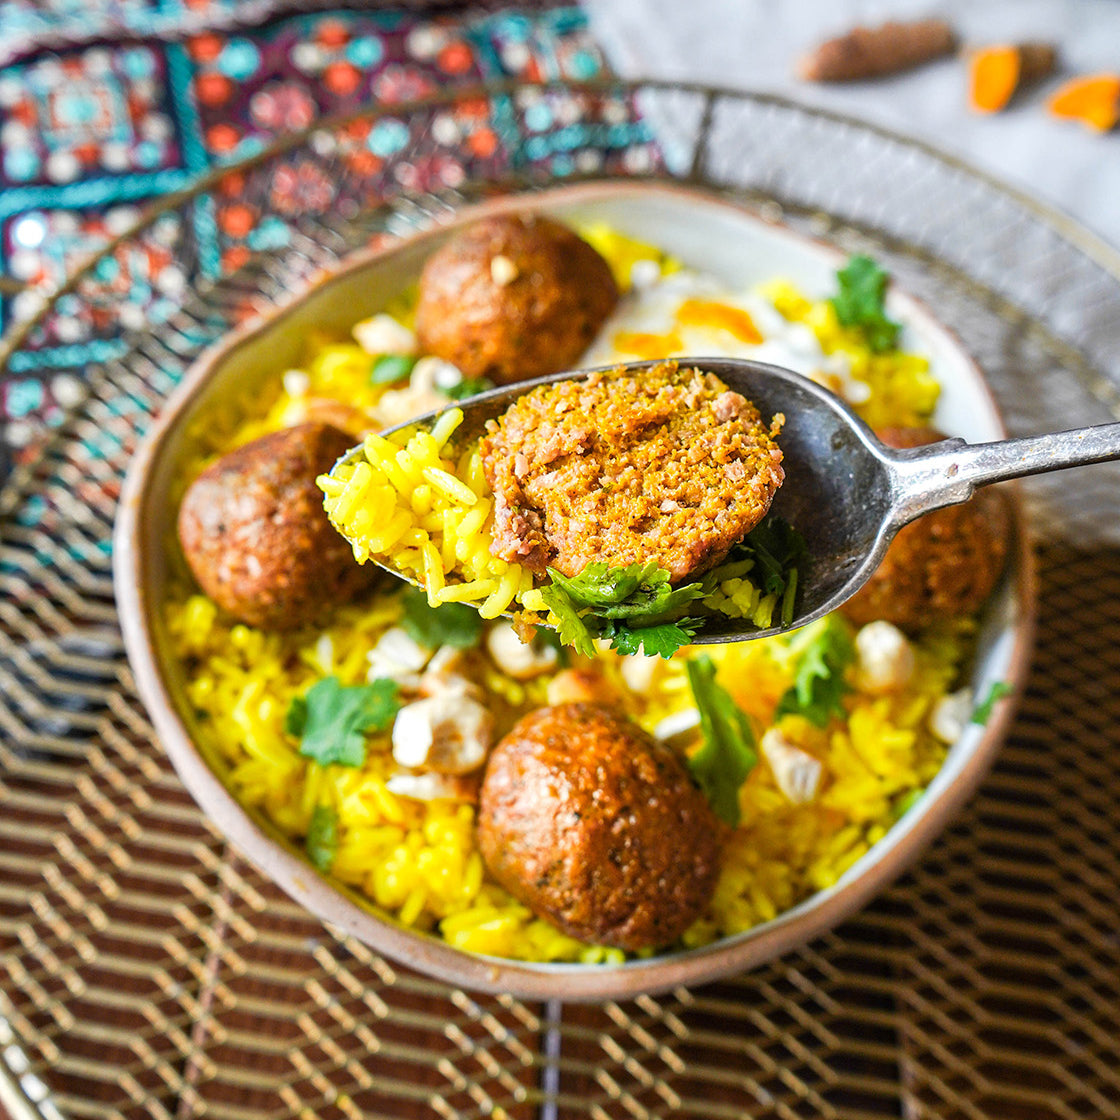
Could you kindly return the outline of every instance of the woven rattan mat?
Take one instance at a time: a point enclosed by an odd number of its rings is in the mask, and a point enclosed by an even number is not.
[[[625,1003],[573,1006],[473,995],[409,973],[323,926],[247,865],[200,815],[153,738],[121,652],[106,546],[121,477],[137,440],[190,360],[252,307],[372,236],[404,234],[487,183],[427,196],[404,195],[390,165],[374,191],[344,173],[347,127],[339,123],[239,170],[245,197],[267,204],[269,180],[282,162],[317,161],[337,185],[332,222],[300,217],[284,247],[259,252],[233,280],[198,285],[167,324],[134,337],[88,379],[90,394],[36,463],[16,471],[3,492],[0,573],[0,1100],[30,1117],[508,1117],[1046,1118],[1120,1117],[1120,835],[1117,671],[1120,666],[1120,562],[1117,469],[1106,465],[1029,484],[1026,497],[1039,544],[1042,586],[1038,641],[1026,693],[1005,749],[981,792],[906,877],[845,926],[761,970],[718,984]],[[490,111],[527,144],[543,132],[531,106],[573,99],[601,152],[620,99],[640,107],[661,138],[665,176],[713,186],[798,227],[877,252],[906,287],[929,302],[983,364],[1014,434],[1111,419],[1116,407],[1120,269],[1107,251],[1061,220],[937,153],[865,126],[764,97],[654,85],[485,92]],[[408,112],[412,158],[431,147],[435,105]],[[501,168],[504,185],[541,185],[557,169]],[[649,170],[628,139],[611,173]],[[208,204],[205,191],[168,204],[180,217]],[[93,270],[72,291],[79,301],[103,296]]]

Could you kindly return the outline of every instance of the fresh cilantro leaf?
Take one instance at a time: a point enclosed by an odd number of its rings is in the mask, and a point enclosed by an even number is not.
[[[339,821],[337,813],[334,808],[328,805],[318,805],[313,811],[305,841],[305,849],[313,865],[320,871],[325,873],[330,871],[337,851],[339,839]]]
[[[997,702],[1011,693],[1012,689],[1007,683],[1000,681],[993,683],[985,699],[975,710],[971,718],[971,722],[982,726],[986,724],[990,718]]]
[[[690,644],[702,620],[685,618],[678,621],[640,627],[635,627],[625,624],[616,624],[609,633],[612,649],[623,655],[635,655],[642,651],[646,656],[660,656],[667,660],[683,646]]]
[[[669,588],[667,584],[644,610],[642,606],[641,592],[632,597],[632,604],[623,604],[616,608],[617,613],[613,617],[626,618],[630,626],[637,628],[654,625],[670,620],[674,614],[678,614],[691,602],[704,596],[705,592],[703,583],[699,581],[676,588]]]
[[[820,629],[802,654],[796,670],[794,684],[780,697],[775,714],[775,719],[788,714],[801,715],[816,726],[825,727],[832,716],[842,716],[846,713],[841,700],[850,687],[845,680],[845,671],[855,660],[855,648],[845,624],[837,615],[829,615],[823,622]]]
[[[380,678],[366,685],[344,686],[332,675],[315,683],[303,697],[292,700],[285,721],[285,729],[300,738],[300,753],[322,765],[337,764],[355,767],[364,764],[366,752],[365,733],[386,730],[392,723],[400,707],[396,682]]]
[[[307,721],[308,709],[306,698],[302,696],[294,696],[291,700],[285,717],[284,732],[296,738],[302,738]]]
[[[837,273],[838,293],[831,301],[841,325],[860,328],[870,349],[877,354],[894,349],[901,326],[886,316],[884,308],[888,276],[870,256],[856,255],[850,258],[846,266]]]
[[[391,384],[401,381],[410,374],[412,369],[416,362],[415,357],[404,355],[391,355],[387,354],[377,357],[372,366],[370,374],[370,383],[374,385]]]
[[[588,565],[575,577],[567,577],[553,568],[548,570],[554,585],[561,587],[575,606],[589,608],[600,619],[633,619],[635,625],[653,625],[664,620],[665,616],[705,594],[704,586],[700,581],[673,589],[669,582],[669,572],[651,563],[610,568],[602,562]]]
[[[541,587],[541,593],[549,609],[555,617],[557,634],[562,643],[575,649],[577,653],[590,657],[595,655],[592,633],[562,586],[554,584]]]
[[[726,690],[715,681],[716,671],[711,658],[707,655],[689,659],[686,664],[689,681],[699,713],[704,740],[703,746],[689,758],[689,769],[711,804],[717,816],[734,828],[740,821],[739,789],[757,762],[755,739],[749,720]]]
[[[548,569],[552,582],[539,590],[556,619],[559,640],[587,656],[594,655],[594,638],[609,638],[615,651],[625,654],[637,653],[643,647],[647,653],[667,657],[690,641],[700,621],[693,619],[676,619],[688,603],[704,595],[704,584],[700,581],[677,588],[670,587],[670,573],[653,563],[613,567],[597,562],[587,565],[577,576],[569,577],[554,569]]]
[[[668,584],[669,574],[654,563],[640,564],[610,568],[606,563],[595,562],[585,566],[577,576],[569,577],[551,567],[548,572],[554,584],[561,586],[573,603],[582,606],[602,608],[620,604],[645,584],[651,589]]]
[[[803,560],[806,554],[806,543],[803,536],[782,517],[770,514],[744,538],[743,545],[757,561],[757,572],[761,579],[761,590],[767,594],[783,594],[787,589],[790,575]]]
[[[478,377],[476,378],[464,378],[459,383],[444,390],[444,395],[453,400],[459,400],[482,393],[494,387],[494,383],[486,378]]]
[[[472,648],[478,644],[482,636],[483,622],[475,609],[467,604],[447,603],[434,608],[429,605],[427,595],[419,590],[409,589],[402,597],[403,614],[400,625],[417,643],[430,649],[445,645],[460,649]]]

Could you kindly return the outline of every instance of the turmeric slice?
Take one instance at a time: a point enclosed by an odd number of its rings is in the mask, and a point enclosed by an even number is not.
[[[874,28],[857,27],[845,35],[825,42],[798,61],[797,75],[804,80],[816,82],[836,82],[866,79],[908,70],[928,61],[951,53],[955,49],[956,37],[948,23],[937,18],[911,22],[889,22]]]
[[[1112,129],[1120,118],[1120,74],[1102,73],[1072,79],[1054,92],[1048,103],[1049,111],[1057,117],[1076,120],[1095,130],[1103,133]]]
[[[1052,43],[1029,42],[1011,45],[994,45],[970,52],[970,105],[976,112],[995,113],[1006,107],[1016,92],[1050,75],[1056,67],[1057,53]]]

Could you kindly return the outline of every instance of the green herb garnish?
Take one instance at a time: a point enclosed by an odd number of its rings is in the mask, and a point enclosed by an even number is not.
[[[700,623],[700,619],[682,619],[678,621],[640,627],[616,625],[609,633],[613,650],[623,655],[635,655],[640,652],[648,656],[659,656],[668,659],[681,647],[690,643]]]
[[[556,631],[562,644],[566,646],[570,646],[583,656],[591,657],[595,656],[594,637],[591,627],[595,625],[593,619],[584,620],[575,606],[560,585],[551,584],[541,588],[541,594],[555,621]]]
[[[830,300],[841,325],[859,328],[870,350],[877,353],[888,351],[895,347],[901,326],[885,315],[885,295],[889,276],[870,256],[856,255],[850,258],[846,266],[837,272],[838,294]]]
[[[548,569],[552,583],[541,588],[542,596],[554,616],[560,640],[586,656],[594,656],[594,639],[605,638],[618,653],[635,654],[639,648],[666,658],[691,641],[700,620],[679,618],[685,606],[705,593],[703,583],[696,582],[677,588],[670,587],[670,573],[652,563],[610,567],[604,563],[590,563],[577,576],[569,577],[552,568]]]
[[[463,378],[459,383],[443,390],[444,395],[453,400],[459,400],[479,394],[495,387],[493,382],[483,377],[473,377],[471,378]]]
[[[286,715],[284,731],[300,740],[300,753],[322,765],[335,764],[356,767],[364,763],[366,755],[366,733],[387,730],[391,725],[400,707],[397,683],[387,679],[378,679],[366,685],[344,686],[332,675],[315,683],[304,696],[293,697]]]
[[[339,839],[339,816],[333,807],[326,805],[319,805],[313,810],[305,842],[305,850],[313,865],[320,871],[325,873],[330,871],[337,851]]]
[[[444,644],[459,649],[472,648],[478,644],[482,636],[483,622],[476,609],[466,604],[449,603],[434,607],[430,606],[425,592],[409,588],[402,597],[403,615],[401,621],[402,628],[419,644],[432,650]]]
[[[376,385],[391,384],[401,381],[410,374],[416,362],[415,357],[404,355],[391,355],[387,354],[378,356],[373,363],[370,374],[370,383]]]
[[[704,595],[703,584],[698,581],[675,589],[670,586],[670,573],[651,562],[611,568],[604,563],[590,563],[576,577],[566,577],[555,569],[548,569],[553,585],[562,588],[572,602],[578,606],[591,608],[599,617],[611,619],[659,618]]]
[[[705,595],[715,592],[722,582],[747,575],[763,594],[779,596],[778,616],[782,625],[789,625],[793,620],[799,568],[807,552],[804,537],[782,517],[772,514],[767,517],[738,543],[724,562],[704,577],[703,586]]]
[[[689,769],[720,819],[734,828],[740,819],[739,791],[745,779],[757,763],[757,753],[754,734],[748,719],[727,691],[717,683],[715,666],[710,657],[705,655],[689,659],[686,664],[689,681],[700,716],[704,745],[688,759]]]
[[[970,722],[983,726],[988,722],[998,701],[1013,692],[1011,686],[1004,682],[998,681],[993,683],[985,699],[976,708],[971,717]]]
[[[775,720],[787,714],[801,715],[817,727],[824,727],[833,716],[843,717],[846,713],[841,699],[851,689],[845,679],[845,671],[855,660],[855,648],[846,625],[839,616],[832,614],[823,619],[808,645],[804,649],[799,660],[793,685],[780,697],[775,713]]]

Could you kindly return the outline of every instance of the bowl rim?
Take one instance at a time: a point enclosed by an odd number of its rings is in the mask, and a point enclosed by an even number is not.
[[[124,480],[113,533],[113,581],[125,649],[140,698],[179,777],[205,814],[254,866],[312,914],[402,964],[455,986],[531,999],[596,1000],[634,997],[712,981],[765,963],[814,939],[850,916],[908,868],[979,786],[1008,730],[1025,685],[1033,643],[1037,602],[1037,566],[1017,487],[1007,487],[1016,537],[1004,579],[1013,581],[1016,612],[1004,680],[1012,690],[997,707],[968,754],[942,766],[919,802],[835,883],[760,925],[702,947],[618,964],[540,963],[485,956],[457,949],[436,936],[402,926],[360,900],[356,892],[319,874],[270,821],[241,805],[203,757],[174,701],[167,666],[157,653],[152,557],[144,546],[146,521],[159,496],[147,484],[170,453],[178,425],[234,352],[275,327],[312,296],[364,270],[486,216],[524,210],[547,211],[567,204],[638,195],[667,197],[684,204],[731,209],[737,218],[842,260],[845,254],[829,243],[758,215],[740,202],[696,185],[669,182],[600,180],[505,195],[456,209],[413,235],[355,251],[265,312],[237,325],[193,362],[138,448]],[[892,287],[890,301],[905,308],[907,321],[922,320],[922,330],[943,336],[985,397],[1003,435],[1003,422],[990,387],[957,336],[914,297]]]

